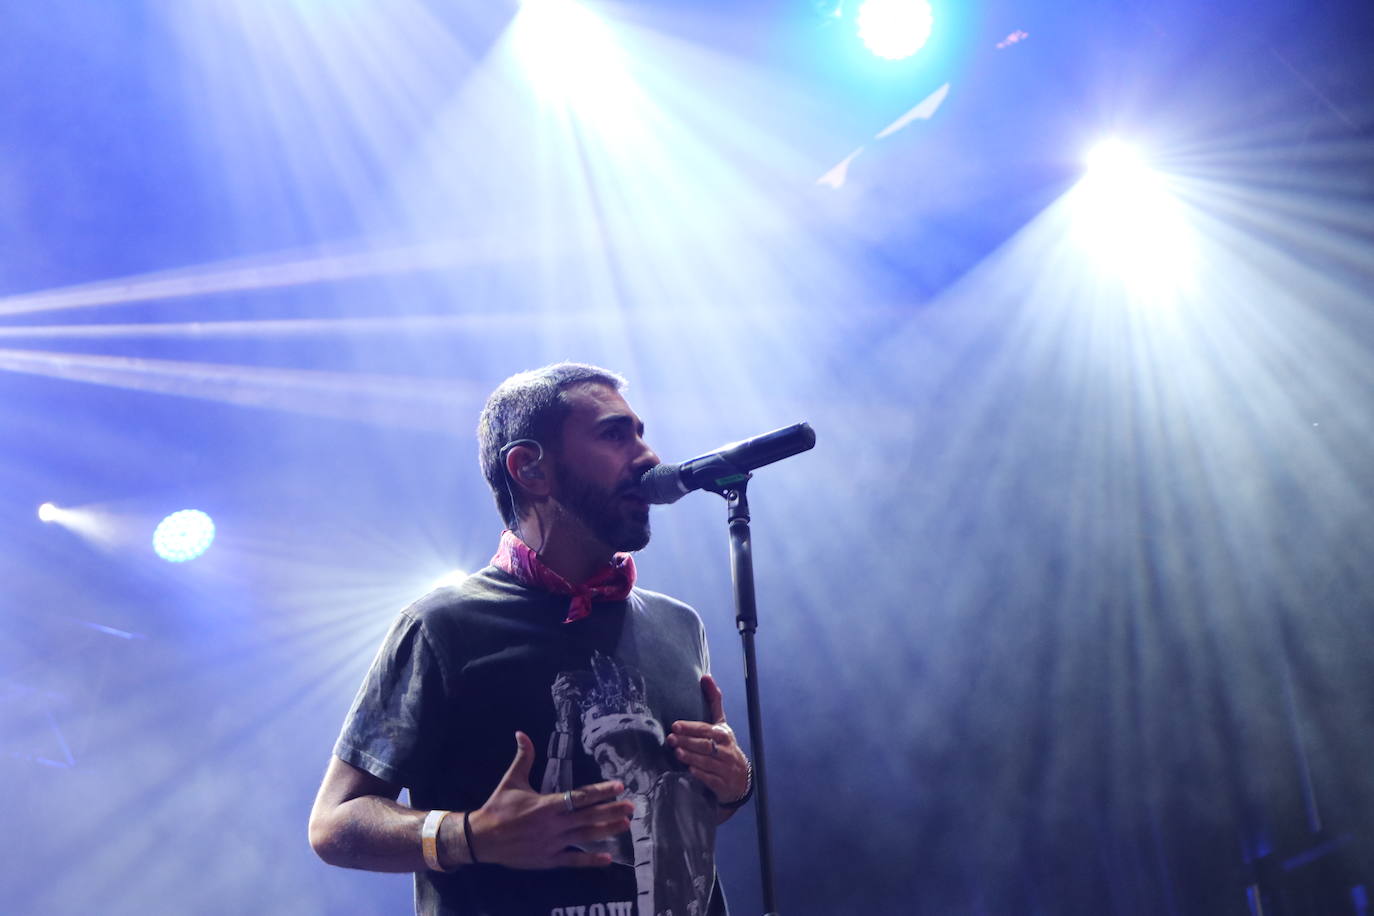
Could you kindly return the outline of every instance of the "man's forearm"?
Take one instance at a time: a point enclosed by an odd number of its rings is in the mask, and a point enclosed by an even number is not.
[[[414,810],[384,797],[364,795],[345,801],[329,811],[311,818],[310,839],[312,847],[323,860],[336,866],[382,872],[413,872],[426,870],[420,839],[422,826],[427,812]],[[464,863],[461,812],[443,820],[437,842],[439,861],[447,869]]]

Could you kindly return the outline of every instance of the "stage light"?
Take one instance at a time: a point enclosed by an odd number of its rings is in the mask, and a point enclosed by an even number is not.
[[[46,502],[37,507],[37,518],[44,523],[59,526],[77,534],[103,548],[113,548],[123,541],[128,530],[121,525],[117,516],[99,504],[88,504],[76,506],[59,506],[52,502]]]
[[[933,13],[927,0],[865,0],[859,8],[856,17],[858,35],[868,49],[877,56],[892,60],[900,60],[911,56],[921,49],[930,37],[933,25]]]
[[[1118,184],[1128,184],[1147,177],[1151,174],[1143,156],[1137,149],[1119,138],[1112,137],[1098,143],[1087,151],[1084,158],[1089,177],[1098,182]]]
[[[460,569],[455,569],[434,580],[430,585],[428,591],[432,591],[441,588],[456,586],[461,584],[468,578],[469,573]]]
[[[1145,154],[1119,138],[1110,138],[1093,146],[1084,156],[1085,174],[1073,191],[1073,229],[1080,248],[1100,272],[1113,276],[1135,293],[1152,299],[1175,291],[1186,281],[1192,262],[1193,235],[1182,207],[1171,191],[1166,176],[1153,168]]]
[[[521,64],[541,93],[547,97],[575,103],[579,110],[611,111],[623,103],[629,79],[625,69],[624,55],[607,25],[592,12],[572,0],[525,0],[514,26],[512,37]]]
[[[159,523],[153,534],[153,547],[159,557],[169,562],[178,563],[189,561],[202,555],[211,545],[215,536],[215,527],[211,518],[203,511],[188,509],[171,513]]]

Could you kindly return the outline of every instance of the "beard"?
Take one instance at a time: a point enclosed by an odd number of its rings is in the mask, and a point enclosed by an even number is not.
[[[650,541],[650,526],[648,512],[626,501],[623,497],[635,491],[633,482],[615,490],[608,490],[582,478],[565,465],[560,464],[556,471],[562,494],[560,500],[567,511],[584,525],[594,536],[617,552],[641,550]]]

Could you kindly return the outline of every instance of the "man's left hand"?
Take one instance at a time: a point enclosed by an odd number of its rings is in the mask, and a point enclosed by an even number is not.
[[[712,790],[720,803],[733,802],[743,797],[749,788],[749,768],[744,754],[737,744],[734,733],[725,720],[722,693],[709,674],[703,676],[700,681],[709,712],[710,722],[678,721],[673,723],[666,744],[673,749],[677,758],[687,765],[692,775]]]

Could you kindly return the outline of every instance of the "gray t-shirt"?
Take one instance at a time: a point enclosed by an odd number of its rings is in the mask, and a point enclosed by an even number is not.
[[[710,666],[701,620],[690,607],[669,597],[636,588],[625,601],[597,603],[590,617],[565,625],[570,598],[526,587],[498,568],[488,566],[457,585],[434,591],[403,611],[389,632],[356,697],[335,748],[337,757],[388,782],[407,787],[416,809],[472,810],[481,806],[512,762],[517,729],[529,735],[538,751],[531,777],[533,790],[551,793],[609,779],[621,779],[636,807],[630,833],[604,846],[616,859],[609,868],[520,871],[487,865],[416,874],[417,913],[481,916],[724,916],[726,909],[714,872],[715,797],[677,762],[662,743],[674,720],[706,720],[707,711],[699,682]]]

